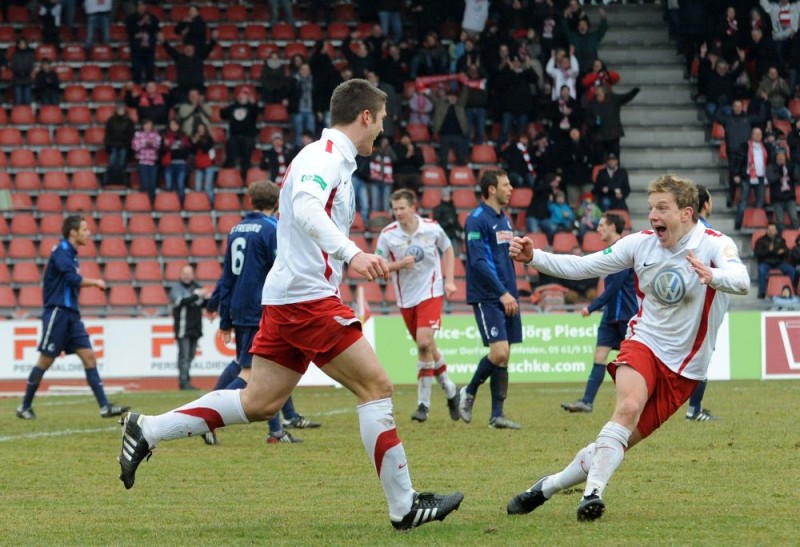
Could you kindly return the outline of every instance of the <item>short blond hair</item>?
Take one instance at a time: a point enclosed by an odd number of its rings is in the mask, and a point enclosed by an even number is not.
[[[648,191],[648,195],[655,193],[667,193],[673,196],[679,209],[690,207],[693,209],[693,220],[698,220],[698,207],[699,195],[697,187],[693,181],[673,175],[667,174],[658,177],[649,184]]]

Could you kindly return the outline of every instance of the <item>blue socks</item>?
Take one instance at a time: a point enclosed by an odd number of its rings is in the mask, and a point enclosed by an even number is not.
[[[241,368],[237,362],[233,359],[227,366],[220,375],[216,384],[213,390],[225,389],[229,384],[237,378],[241,370]]]
[[[504,402],[507,396],[508,386],[508,372],[507,368],[493,365],[494,369],[491,375],[490,385],[492,406],[491,411],[491,417],[495,418],[503,415],[503,408]]]
[[[283,405],[282,410],[283,418],[286,420],[291,420],[297,417],[298,415],[293,405],[293,401],[291,395]]]
[[[102,382],[96,367],[86,368],[85,371],[87,382],[91,388],[98,403],[101,409],[102,408],[109,405],[108,401],[106,397]]]
[[[689,402],[689,411],[693,414],[700,411],[705,390],[708,382],[704,380],[698,384],[691,396]]]
[[[488,358],[488,356],[484,356],[480,361],[472,379],[466,389],[466,392],[471,395],[476,395],[479,387],[481,385],[492,375],[495,366]]]
[[[247,386],[247,382],[238,376],[226,386],[222,389],[230,390],[243,389]]]
[[[26,409],[31,407],[32,401],[44,375],[45,371],[35,365],[30,372],[26,388],[26,391],[22,403],[22,408]]]
[[[595,398],[604,380],[606,369],[606,365],[602,363],[594,363],[588,379],[582,401],[587,404],[592,405]]]

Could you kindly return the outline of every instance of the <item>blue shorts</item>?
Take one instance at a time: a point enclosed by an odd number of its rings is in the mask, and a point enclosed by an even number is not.
[[[250,351],[254,339],[258,331],[258,327],[244,327],[234,326],[238,363],[241,368],[251,368],[252,360],[252,355]]]
[[[522,342],[522,336],[521,317],[519,313],[512,316],[506,316],[503,304],[499,302],[481,302],[473,305],[474,312],[478,327],[484,346],[488,346],[492,343],[506,340],[509,344]]]
[[[618,321],[616,322],[611,322],[602,320],[598,328],[597,342],[597,346],[609,347],[616,350],[620,350],[620,344],[625,338],[627,331],[627,323]]]
[[[91,342],[83,322],[81,321],[79,313],[69,309],[58,307],[49,307],[44,310],[42,317],[43,327],[43,334],[38,349],[44,355],[55,358],[63,352],[67,354],[75,353],[76,350],[87,348],[91,349]]]

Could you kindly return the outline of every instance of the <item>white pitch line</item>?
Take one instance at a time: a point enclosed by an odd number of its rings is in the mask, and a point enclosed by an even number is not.
[[[11,442],[21,440],[28,440],[40,438],[57,437],[75,434],[83,434],[104,433],[114,431],[119,431],[119,427],[107,427],[103,428],[86,429],[78,430],[70,429],[58,431],[44,432],[30,433],[19,435],[12,435],[0,436],[0,442]]]

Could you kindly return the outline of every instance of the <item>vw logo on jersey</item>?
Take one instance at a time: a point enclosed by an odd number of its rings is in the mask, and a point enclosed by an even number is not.
[[[424,251],[421,246],[416,245],[412,245],[407,248],[406,252],[406,256],[413,256],[416,262],[418,263],[423,260],[424,256]]]
[[[657,273],[652,284],[654,295],[659,302],[667,306],[675,305],[685,297],[686,289],[684,279],[678,270],[670,268]]]

